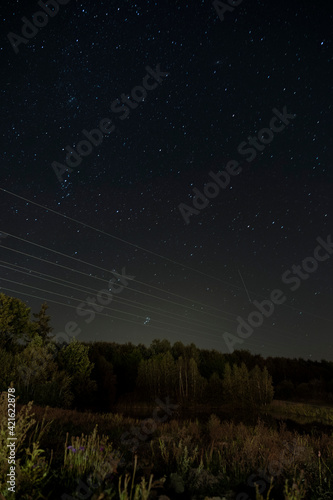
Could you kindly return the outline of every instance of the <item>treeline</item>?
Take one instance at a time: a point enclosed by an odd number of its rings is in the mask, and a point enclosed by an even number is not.
[[[67,408],[88,409],[98,411],[111,411],[116,405],[125,404],[151,403],[157,398],[167,397],[184,405],[203,404],[214,406],[226,404],[246,410],[268,404],[274,397],[278,399],[320,399],[333,402],[333,363],[325,361],[317,362],[294,359],[263,357],[244,350],[226,354],[213,350],[199,349],[194,344],[186,345],[179,341],[171,345],[168,340],[154,340],[150,346],[104,342],[84,343],[74,340],[68,344],[59,345],[52,342],[52,330],[47,312],[47,304],[43,304],[39,313],[33,315],[35,319],[30,321],[30,309],[20,300],[0,293],[0,391],[5,391],[12,380],[22,403],[33,400],[36,404]]]
[[[199,349],[194,344],[184,345],[181,341],[171,345],[169,341],[155,339],[148,348],[143,343],[136,346],[130,343],[122,344],[99,342],[90,345],[89,357],[94,362],[106,366],[106,362],[115,379],[114,393],[115,397],[114,402],[146,400],[159,395],[164,394],[177,399],[198,401],[205,403],[221,404],[233,400],[232,392],[237,400],[246,399],[250,384],[246,375],[261,371],[264,383],[267,384],[267,372],[271,378],[275,399],[306,401],[323,401],[333,403],[333,362],[273,357],[264,358],[260,355],[254,355],[246,350],[235,351],[231,354],[213,350]],[[240,381],[238,385],[244,390],[233,388],[233,392],[226,387],[226,378],[229,368]],[[236,367],[241,371],[238,375]],[[97,374],[97,370],[93,370],[93,374]]]
[[[171,345],[169,341],[154,339],[149,348],[142,344],[135,346],[130,343],[123,345],[112,343],[97,342],[90,346],[90,359],[96,364],[92,374],[101,377],[100,366],[108,367],[113,373],[113,385],[114,403],[123,403],[144,401],[149,402],[153,401],[158,397],[169,397],[185,406],[195,403],[203,403],[216,406],[225,403],[230,403],[234,406],[248,407],[268,404],[273,399],[273,389],[272,380],[265,366],[261,369],[256,363],[251,370],[241,360],[238,364],[235,359],[217,358],[218,351],[206,351],[207,356],[203,356],[204,351],[200,350],[193,344],[185,345],[181,342],[177,342]]]

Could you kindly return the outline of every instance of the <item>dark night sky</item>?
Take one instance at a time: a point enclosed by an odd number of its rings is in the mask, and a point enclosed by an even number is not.
[[[2,148],[1,188],[10,192],[0,191],[1,231],[12,236],[0,238],[1,291],[24,300],[35,313],[46,299],[55,332],[63,331],[67,321],[75,321],[81,330],[78,340],[101,340],[149,344],[153,338],[167,338],[229,353],[223,333],[236,334],[237,320],[258,309],[250,301],[269,299],[272,289],[280,288],[286,298],[239,347],[264,356],[282,356],[332,360],[332,257],[318,263],[318,268],[294,292],[281,275],[314,254],[318,236],[326,241],[331,232],[332,154],[332,4],[327,1],[294,0],[277,2],[244,0],[221,20],[211,1],[69,1],[25,44],[20,42],[16,54],[6,34],[10,32],[21,35],[24,15],[30,22],[34,13],[42,8],[34,1],[5,2],[1,5],[3,29],[0,48],[3,66],[1,92],[1,126]],[[178,207],[182,202],[192,207],[193,187],[202,192],[212,170],[217,173],[231,160],[238,160],[241,171],[186,225]],[[103,118],[109,118],[116,128],[70,173],[64,173],[60,183],[52,167],[53,162],[65,163],[65,146],[75,147],[84,137],[82,130],[96,129]],[[77,313],[76,306],[107,286],[114,270],[120,273],[123,267],[136,278],[89,325]],[[154,70],[158,64],[168,75],[131,110],[126,119],[111,109],[111,103],[141,84],[149,66]],[[252,159],[238,151],[239,145],[269,125],[275,108],[297,115]]]

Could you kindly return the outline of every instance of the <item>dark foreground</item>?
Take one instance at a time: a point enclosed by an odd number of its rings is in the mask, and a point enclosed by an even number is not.
[[[177,406],[162,400],[160,406],[144,410],[146,418],[135,418],[118,414],[96,414],[49,408],[45,415],[45,409],[30,405],[19,406],[16,421],[16,443],[15,498],[27,499],[123,499],[202,499],[215,497],[230,500],[267,499],[276,500],[333,499],[333,440],[330,410],[315,409],[316,418],[310,415],[311,409],[301,405],[290,408],[290,419],[278,417],[279,411],[286,414],[287,406],[276,404],[261,415],[234,412],[232,420],[221,412],[219,416],[198,411],[198,418],[187,418]],[[4,398],[1,405],[0,490],[4,498],[14,498],[7,488],[8,452],[6,445],[7,424]]]

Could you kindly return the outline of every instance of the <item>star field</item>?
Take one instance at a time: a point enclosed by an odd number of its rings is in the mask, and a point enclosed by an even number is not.
[[[80,339],[150,344],[153,338],[167,338],[227,352],[223,332],[235,333],[237,316],[247,317],[254,308],[252,301],[268,299],[272,290],[281,287],[287,298],[240,347],[265,356],[282,356],[332,360],[332,258],[319,263],[318,269],[293,292],[280,280],[283,273],[313,254],[318,236],[325,240],[331,232],[332,153],[332,6],[322,0],[272,3],[267,0],[252,3],[245,0],[221,21],[211,1],[112,1],[70,0],[39,32],[15,53],[6,33],[21,34],[23,15],[29,19],[40,8],[36,2],[4,2],[1,19],[5,30],[0,47],[3,66],[1,92],[2,181],[0,194],[1,212],[1,232],[9,235],[0,239],[0,291],[22,298],[36,313],[44,299],[48,302],[55,332],[63,330],[67,321],[76,321],[82,330]],[[77,303],[105,288],[115,269],[119,274],[123,268],[136,279],[89,325],[76,314]],[[212,171],[218,173],[231,160],[237,161],[242,170],[186,225],[178,207],[182,203],[192,207],[195,187],[202,193]],[[71,172],[64,172],[60,183],[51,163],[65,164],[66,146],[75,149],[84,137],[82,130],[92,131],[107,116],[116,127]],[[283,107],[296,116],[249,162],[237,149],[269,124],[275,108],[282,112]],[[115,100],[123,102],[136,86],[141,86],[148,67],[158,67],[168,75],[132,109],[124,120],[110,108]]]

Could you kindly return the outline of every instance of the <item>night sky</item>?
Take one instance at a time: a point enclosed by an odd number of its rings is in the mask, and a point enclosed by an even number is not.
[[[233,347],[264,355],[333,360],[332,266],[333,254],[329,241],[332,230],[332,3],[327,1],[238,1],[223,14],[217,11],[212,1],[64,1],[51,14],[33,18],[41,28],[24,28],[30,39],[22,39],[23,17],[30,23],[35,12],[44,11],[36,1],[4,1],[2,7],[1,159],[0,291],[22,299],[35,313],[46,299],[55,333],[62,332],[69,321],[77,323],[78,340],[143,343],[149,345],[152,339],[161,337],[227,353],[226,332],[239,340]],[[243,340],[236,332],[240,317],[246,320],[262,301],[269,299],[274,288],[283,291],[284,303],[271,305],[274,310]],[[121,275],[123,267],[125,274],[133,277],[105,308],[99,304],[94,319],[81,304],[108,287],[114,271]],[[217,173],[230,169],[233,173],[214,198],[194,198]],[[95,133],[91,147],[86,135],[102,123],[108,132]],[[303,263],[307,269],[297,279],[293,267]],[[78,315],[77,306],[81,305],[87,316]],[[78,148],[75,159],[67,150]],[[284,114],[285,123],[273,118]],[[261,321],[258,312],[251,317]],[[228,178],[222,172],[220,182]]]

